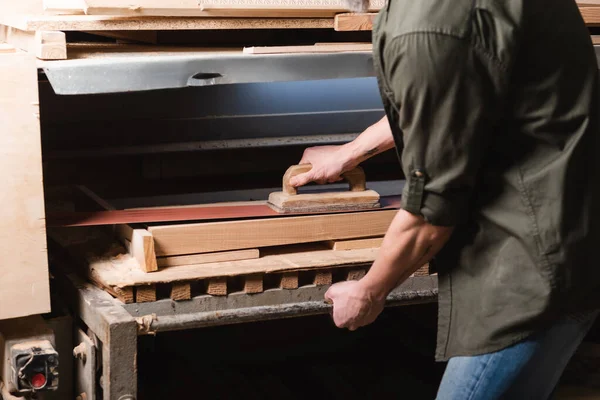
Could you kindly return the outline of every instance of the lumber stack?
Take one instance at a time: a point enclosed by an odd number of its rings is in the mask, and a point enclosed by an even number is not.
[[[76,31],[115,39],[119,43],[163,44],[162,36],[166,32],[214,31],[270,30],[275,29],[295,30],[328,29],[341,32],[371,31],[377,12],[385,5],[385,0],[372,0],[367,14],[348,13],[342,0],[307,0],[300,3],[287,0],[259,0],[251,2],[239,0],[137,0],[133,2],[125,0],[28,0],[20,1],[0,0],[0,43],[5,42],[15,48],[30,52],[43,60],[60,60],[68,58],[69,45],[65,33]],[[587,25],[591,27],[600,26],[600,4],[595,0],[577,0],[578,6]],[[276,46],[272,49],[250,46],[244,51],[251,54],[281,52],[323,52],[328,50],[314,46]],[[332,48],[332,51],[370,51],[367,42],[357,43],[355,48]]]

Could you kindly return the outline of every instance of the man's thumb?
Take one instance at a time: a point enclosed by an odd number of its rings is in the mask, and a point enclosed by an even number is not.
[[[290,178],[289,183],[291,186],[295,187],[299,187],[305,185],[310,182],[313,178],[312,177],[311,171],[310,171],[303,173]]]

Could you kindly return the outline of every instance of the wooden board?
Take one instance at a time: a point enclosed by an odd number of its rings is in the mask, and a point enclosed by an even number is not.
[[[279,218],[253,219],[238,221],[215,222],[159,226],[152,226],[148,228],[154,237],[156,254],[160,256],[212,252],[293,244],[333,240],[370,237],[384,235],[397,212],[396,210],[381,210],[350,213],[317,215]]]
[[[182,18],[160,17],[149,18],[145,17],[127,17],[80,15],[41,15],[29,14],[13,15],[0,13],[0,24],[11,26],[25,31],[48,30],[75,31],[145,31],[168,30],[230,30],[253,29],[332,29],[334,23],[332,18],[192,18],[188,17]]]
[[[369,248],[380,248],[383,241],[383,237],[378,237],[376,238],[371,238],[351,240],[331,241],[328,242],[329,247],[333,250],[339,251],[348,250],[362,249]]]
[[[187,265],[202,264],[227,261],[234,261],[259,258],[260,254],[259,249],[244,249],[246,250],[230,251],[213,253],[195,254],[179,256],[159,257],[157,261],[160,268]]]
[[[364,13],[360,14],[350,13],[343,13],[335,16],[334,21],[334,30],[339,31],[371,31],[377,14],[375,13]]]
[[[246,54],[286,54],[309,53],[321,53],[344,52],[372,52],[372,43],[360,44],[347,44],[341,43],[339,44],[326,44],[302,46],[275,46],[253,47],[247,47],[242,50]]]
[[[0,180],[2,187],[0,194],[0,260],[0,319],[14,318],[43,313],[50,312],[49,278],[46,243],[46,232],[40,133],[37,69],[35,56],[27,53],[0,54]]]
[[[341,0],[303,0],[301,3],[287,0],[255,0],[251,2],[240,0],[235,1],[225,0],[138,0],[133,4],[128,0],[43,0],[45,10],[50,12],[68,14],[107,15],[163,16],[218,16],[241,17],[245,16],[278,17],[292,16],[297,17],[333,16],[337,13],[347,11],[345,3]],[[384,0],[371,0],[370,11],[378,11],[384,4]]]

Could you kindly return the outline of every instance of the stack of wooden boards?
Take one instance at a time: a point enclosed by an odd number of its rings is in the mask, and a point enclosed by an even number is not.
[[[20,49],[34,53],[39,58],[45,60],[68,59],[68,44],[64,32],[83,32],[113,38],[123,43],[144,43],[159,44],[164,43],[160,37],[166,31],[207,31],[211,30],[230,31],[284,29],[288,30],[331,29],[344,32],[372,30],[376,12],[385,4],[385,0],[372,0],[368,13],[348,13],[342,0],[308,0],[301,3],[285,0],[259,0],[251,2],[236,0],[137,0],[133,2],[128,0],[0,0],[0,42],[5,42],[12,46],[11,50]],[[577,5],[588,27],[600,27],[600,2],[596,0],[578,0]],[[247,47],[245,53],[256,54],[287,52],[323,52],[326,48],[314,46],[277,46],[277,48]],[[344,48],[336,44],[330,51],[370,51],[368,43],[349,43]],[[594,36],[594,43],[600,43]]]
[[[133,225],[49,227],[49,236],[79,262],[88,278],[125,302],[153,301],[158,298],[169,297],[175,300],[185,300],[197,294],[226,295],[233,292],[258,293],[270,289],[294,289],[304,285],[326,285],[336,281],[360,278],[374,261],[386,231],[397,212],[395,207],[383,208],[374,210],[306,215],[255,217],[188,223],[153,223]],[[230,203],[205,206],[221,208],[244,207],[249,203]],[[169,212],[172,208],[136,209],[151,212]],[[426,264],[415,275],[428,275],[428,269]],[[251,205],[267,207],[266,202],[254,201]],[[89,191],[99,204],[103,201]],[[104,208],[112,209],[104,202]]]

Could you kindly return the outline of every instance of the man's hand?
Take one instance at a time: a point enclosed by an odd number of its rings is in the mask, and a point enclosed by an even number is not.
[[[353,141],[339,146],[320,146],[308,148],[304,151],[300,164],[312,164],[312,169],[304,174],[300,174],[290,179],[290,186],[299,187],[311,182],[322,184],[337,182],[342,179],[342,174],[356,167],[362,162],[375,155],[394,147],[394,140],[386,116],[368,128]]]
[[[316,147],[311,147],[306,149],[299,164],[312,164],[311,170],[305,173],[297,175],[290,180],[290,185],[294,187],[303,186],[310,182],[315,182],[319,184],[333,183],[342,180],[341,175],[345,172],[355,167],[348,162],[349,158],[348,152],[344,146],[320,146]]]
[[[325,298],[333,302],[333,320],[337,327],[342,328],[347,328],[352,331],[371,323],[377,318],[384,308],[385,298],[380,299],[373,296],[360,281],[348,281],[333,284],[325,294]]]

